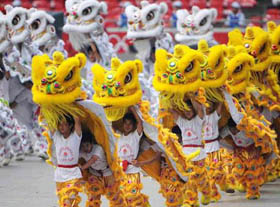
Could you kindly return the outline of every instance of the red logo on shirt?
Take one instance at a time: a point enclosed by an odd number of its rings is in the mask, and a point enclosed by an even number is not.
[[[212,137],[214,134],[213,129],[211,123],[205,123],[205,125],[204,125],[202,133],[204,134],[204,137]]]
[[[134,154],[132,148],[129,144],[123,144],[125,145],[121,145],[119,151],[119,155],[121,159],[130,161],[130,160],[134,159]]]
[[[198,139],[198,138],[196,134],[193,130],[189,128],[190,129],[185,129],[185,133],[184,131],[185,136],[183,137],[183,141],[186,142],[190,143],[188,142],[193,141]]]
[[[63,162],[67,162],[75,160],[74,159],[74,154],[72,150],[68,147],[61,147],[59,151],[59,156]]]

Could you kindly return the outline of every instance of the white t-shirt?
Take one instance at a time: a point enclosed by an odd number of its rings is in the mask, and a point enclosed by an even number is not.
[[[205,115],[204,121],[203,123],[202,136],[204,140],[212,140],[216,139],[219,135],[218,124],[220,117],[216,111],[208,115]],[[216,141],[208,143],[205,143],[205,149],[206,153],[210,153],[213,152],[218,151],[220,147],[219,144],[218,140],[216,140]]]
[[[202,145],[202,133],[203,119],[201,119],[198,115],[193,118],[194,119],[189,120],[185,119],[180,116],[177,120],[177,124],[181,130],[182,134],[182,140],[183,146],[186,145]],[[200,149],[200,154],[192,160],[194,161],[198,161],[203,159],[207,156],[205,151],[204,148],[194,147],[183,147],[183,149],[184,153],[188,155]]]
[[[130,133],[126,136],[123,134],[121,134],[121,136],[118,140],[118,155],[121,159],[122,160],[126,160],[130,163],[131,163],[131,161],[136,159],[138,155],[140,140],[143,134],[139,135],[136,129],[135,131]],[[127,174],[138,173],[140,172],[140,168],[133,166],[134,165],[129,164],[126,171]]]
[[[102,175],[104,176],[108,176],[112,175],[112,173],[108,165],[104,151],[102,147],[96,144],[94,145],[93,146],[92,151],[89,153],[80,152],[80,157],[84,158],[87,161],[89,161],[94,155],[98,157],[98,158],[91,166],[89,170],[95,175],[100,176],[101,176],[98,171],[102,171]]]
[[[254,144],[254,140],[250,138],[247,137],[243,131],[238,132],[236,135],[233,135],[229,129],[227,125],[221,132],[220,135],[223,139],[224,138],[229,135],[231,136],[235,144],[240,147],[247,147],[253,144]]]
[[[54,144],[55,144],[57,161],[58,165],[73,165],[78,164],[79,154],[79,150],[82,136],[78,136],[76,132],[71,133],[69,137],[66,140],[63,136],[57,130],[53,136]],[[57,167],[55,171],[55,181],[58,182],[65,182],[74,179],[81,178],[82,176],[81,172],[79,167],[67,168]]]

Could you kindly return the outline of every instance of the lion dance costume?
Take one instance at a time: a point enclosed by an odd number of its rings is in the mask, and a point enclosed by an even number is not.
[[[110,206],[123,206],[124,201],[119,190],[119,183],[122,176],[122,171],[118,164],[118,160],[114,153],[115,151],[115,139],[106,119],[102,108],[91,101],[75,101],[83,96],[81,90],[81,84],[80,71],[86,63],[86,58],[83,54],[79,54],[66,60],[61,52],[55,52],[51,60],[48,55],[34,56],[32,63],[32,79],[34,83],[32,90],[34,102],[40,105],[41,121],[46,124],[47,128],[51,130],[56,129],[58,121],[61,121],[62,114],[70,114],[73,116],[79,116],[82,124],[88,127],[99,145],[104,149],[108,163],[115,177],[115,184],[105,189],[105,193],[110,202]],[[70,180],[72,181],[57,184],[57,191],[60,206],[78,206],[80,199],[78,193],[82,191],[82,186],[80,180]],[[49,162],[55,165],[59,164],[56,160],[52,138],[45,132],[48,142],[48,146]],[[92,189],[87,188],[88,196],[88,206],[96,206],[95,201],[91,199],[91,194],[94,194],[96,189],[102,189],[104,186],[97,186],[86,185]]]
[[[111,64],[111,72],[96,64],[92,69],[94,76],[93,86],[95,91],[94,100],[95,101],[103,106],[108,120],[113,121],[121,120],[127,111],[129,106],[133,105],[137,105],[137,112],[143,121],[143,127],[145,136],[159,146],[161,152],[164,153],[167,160],[168,167],[161,167],[160,161],[153,162],[152,164],[142,166],[142,168],[147,174],[159,182],[161,189],[160,191],[166,199],[166,205],[172,207],[182,206],[183,200],[182,190],[184,186],[183,180],[187,181],[187,177],[192,170],[192,167],[188,161],[199,153],[199,151],[187,156],[182,152],[182,148],[178,142],[178,138],[167,129],[163,128],[162,125],[157,123],[149,114],[149,103],[141,100],[142,93],[137,75],[142,71],[142,64],[140,60],[128,61],[122,63],[118,58],[113,58]],[[140,200],[145,200],[140,197],[145,197],[140,191],[142,187],[138,182],[132,182],[139,179],[134,177],[138,175],[130,174],[128,178],[138,190],[136,192],[130,191],[131,184],[125,186],[125,195],[132,201],[131,206],[136,206],[135,204]],[[145,160],[150,157],[154,156],[155,152],[153,149],[148,147],[141,152],[137,160]]]

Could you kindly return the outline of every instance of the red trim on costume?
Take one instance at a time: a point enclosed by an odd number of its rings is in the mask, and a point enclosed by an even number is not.
[[[200,145],[190,144],[186,144],[188,145],[183,145],[183,147],[199,147],[204,148],[204,145]]]
[[[78,167],[78,164],[70,165],[62,165],[58,164],[57,166],[63,168],[73,168]]]
[[[205,143],[211,143],[219,140],[219,136],[218,138],[210,140],[205,140]]]

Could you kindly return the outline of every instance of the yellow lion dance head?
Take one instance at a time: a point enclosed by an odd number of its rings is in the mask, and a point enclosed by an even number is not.
[[[226,67],[227,59],[226,60],[227,51],[226,47],[223,45],[218,45],[214,46],[209,49],[208,48],[208,44],[205,40],[201,40],[198,44],[198,51],[199,51],[204,54],[204,62],[201,66],[201,72],[202,86],[205,87],[207,100],[215,102],[223,102],[223,97],[219,89],[224,85],[228,77],[228,72]]]
[[[95,102],[103,106],[107,117],[109,121],[114,121],[118,120],[122,118],[126,112],[128,107],[136,104],[140,101],[142,96],[142,92],[138,78],[138,73],[142,72],[143,66],[141,60],[127,61],[123,63],[117,58],[112,58],[111,63],[111,70],[105,70],[100,64],[96,64],[92,67],[92,71],[94,75],[93,85],[95,92],[93,99]]]
[[[63,117],[63,114],[70,114],[74,115],[79,113],[72,104],[75,100],[81,96],[81,82],[80,71],[84,66],[86,62],[86,56],[80,53],[73,57],[65,59],[61,52],[56,51],[53,55],[53,59],[49,59],[48,55],[35,56],[32,60],[32,77],[33,85],[32,89],[33,97],[33,101],[41,106],[41,110],[43,117],[47,122],[50,128],[56,129],[58,121]]]
[[[196,94],[200,95],[203,93],[200,88],[202,83],[201,78],[201,66],[204,62],[203,54],[197,51],[191,49],[187,46],[183,45],[176,45],[174,48],[174,53],[172,54],[168,53],[165,49],[160,49],[156,51],[155,73],[153,80],[153,85],[156,90],[160,92],[160,98],[161,104],[163,108],[176,108],[180,110],[189,110],[188,106],[186,105],[185,100],[188,96],[194,92],[199,92]],[[196,97],[200,98],[199,96]]]
[[[241,46],[235,46],[237,47],[229,46],[228,51],[229,55],[229,60],[227,64],[229,75],[228,86],[229,84],[231,94],[236,94],[241,93],[246,91],[246,89],[250,84],[250,71],[254,66],[254,61],[253,57],[248,54],[247,53],[245,48]]]

